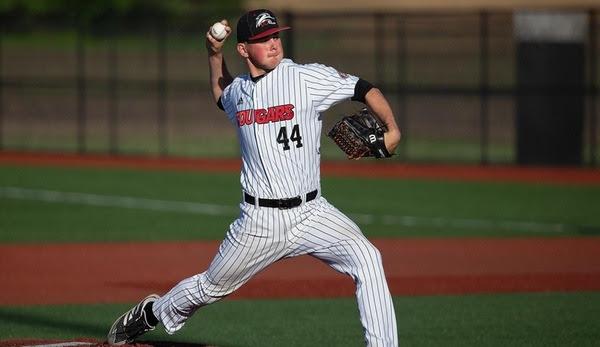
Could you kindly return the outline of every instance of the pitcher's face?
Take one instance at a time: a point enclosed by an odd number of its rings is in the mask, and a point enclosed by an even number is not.
[[[277,67],[283,58],[283,49],[279,34],[275,34],[259,40],[244,43],[247,57],[256,68],[264,71],[265,72],[272,70]]]

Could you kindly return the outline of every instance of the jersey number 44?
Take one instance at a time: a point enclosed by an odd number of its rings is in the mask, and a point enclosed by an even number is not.
[[[290,134],[288,138],[288,130],[286,125],[280,128],[276,141],[283,146],[283,150],[290,150],[290,141],[294,142],[297,149],[303,147],[302,141],[302,137],[300,133],[299,125],[297,124],[292,127],[292,129]]]

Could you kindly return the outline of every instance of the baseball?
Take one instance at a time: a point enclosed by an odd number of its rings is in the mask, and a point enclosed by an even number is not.
[[[225,29],[225,24],[224,26],[221,22],[217,22],[212,25],[212,26],[210,30],[210,33],[213,38],[220,41],[224,39],[227,33]]]

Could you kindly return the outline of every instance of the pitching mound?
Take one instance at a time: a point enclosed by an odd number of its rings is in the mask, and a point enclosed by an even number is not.
[[[16,339],[12,340],[8,340],[0,341],[0,347],[17,347],[15,346],[39,347],[43,346],[48,347],[76,347],[83,346],[81,347],[98,346],[108,346],[108,344],[96,340],[90,339],[64,340],[60,340],[24,339]]]
[[[60,340],[22,339],[8,340],[0,341],[0,347],[78,347],[108,347],[110,345],[104,341],[100,341],[93,339],[80,338],[82,339],[70,340]],[[124,347],[218,347],[216,346],[211,346],[203,344],[197,344],[163,341],[144,341],[139,343],[121,345]]]

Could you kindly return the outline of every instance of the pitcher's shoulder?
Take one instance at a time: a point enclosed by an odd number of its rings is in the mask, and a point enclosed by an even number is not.
[[[243,74],[236,76],[233,80],[224,90],[224,92],[226,91],[238,89],[247,84],[251,82],[251,78],[250,78],[249,74]]]

